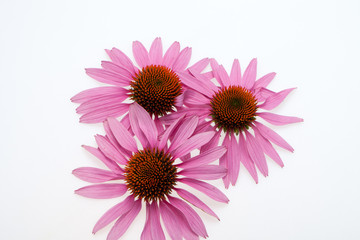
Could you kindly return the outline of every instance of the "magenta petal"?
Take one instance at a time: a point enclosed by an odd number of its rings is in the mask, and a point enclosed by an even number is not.
[[[108,120],[105,120],[103,123],[104,129],[106,133],[106,136],[107,138],[114,147],[122,154],[126,157],[129,158],[132,156],[132,152],[128,150],[121,146],[114,136],[113,132],[110,127]],[[132,134],[131,136],[133,136]]]
[[[88,152],[92,154],[100,160],[112,171],[117,174],[123,174],[124,172],[119,165],[115,162],[106,157],[99,149],[88,146],[83,145],[82,147],[88,151]]]
[[[134,76],[129,70],[124,67],[118,65],[112,62],[108,61],[102,61],[101,65],[104,69],[115,73],[120,75],[124,76],[129,79],[133,79],[133,75]]]
[[[258,129],[261,135],[270,141],[279,146],[291,152],[295,151],[294,150],[282,137],[272,130],[264,125],[258,122],[255,122],[256,126]]]
[[[158,206],[156,201],[154,201],[150,204],[149,211],[149,218],[151,229],[150,227],[152,238],[152,239],[161,240],[165,240],[165,236],[162,229],[160,222],[160,214]]]
[[[91,68],[87,68],[86,70],[86,74],[95,79],[101,82],[118,86],[129,86],[131,81],[131,79],[125,76],[103,69]]]
[[[223,167],[224,168],[228,169],[229,159],[229,151],[227,151],[227,153],[222,156],[219,160],[219,166]],[[230,137],[228,133],[224,136],[224,139],[222,143],[222,146],[229,147],[231,142],[230,141]],[[230,179],[228,174],[226,174],[223,178],[224,185],[226,189],[228,189],[230,184]]]
[[[218,216],[204,203],[201,200],[191,193],[183,189],[181,189],[175,188],[175,189],[179,196],[190,203],[196,207],[197,207],[210,215],[211,215],[220,220]]]
[[[149,55],[151,64],[155,65],[159,65],[162,64],[162,50],[163,52],[161,39],[159,36],[158,38],[154,38],[156,39],[154,40],[149,51]]]
[[[181,171],[177,174],[192,178],[200,179],[205,180],[215,180],[224,177],[227,173],[227,169],[221,166],[213,165],[203,165],[205,166],[201,166],[192,168],[188,168]]]
[[[217,201],[227,203],[229,202],[229,200],[219,189],[212,185],[202,181],[190,178],[182,178],[178,180],[178,181],[188,185],[189,186],[205,194],[211,198]]]
[[[274,125],[283,125],[300,122],[304,122],[302,118],[286,116],[276,114],[267,112],[261,112],[256,114],[268,122]]]
[[[241,79],[241,70],[240,66],[239,61],[238,59],[235,59],[233,63],[232,68],[230,75],[230,79],[231,85],[237,86],[240,85]]]
[[[251,158],[255,163],[255,164],[263,175],[266,176],[268,176],[268,169],[266,161],[265,156],[261,147],[252,134],[251,134],[246,130],[245,129],[246,140],[246,144],[248,151],[249,154]]]
[[[91,183],[100,183],[112,180],[123,179],[124,179],[123,175],[118,175],[110,171],[91,167],[81,167],[83,168],[78,168],[74,170],[73,170],[72,174],[73,174],[80,179]]]
[[[169,199],[171,204],[182,212],[186,218],[191,228],[196,234],[205,238],[208,237],[204,224],[199,216],[190,206],[180,199],[168,196]]]
[[[173,64],[177,58],[179,54],[180,48],[180,44],[178,42],[174,42],[168,49],[165,54],[163,60],[163,65],[167,66],[168,68],[172,68]]]
[[[119,197],[123,195],[124,195],[127,190],[127,186],[124,184],[118,184],[114,183],[112,184],[99,184],[87,186],[79,189],[74,192],[77,194],[86,197],[90,198],[101,199],[105,199]]]
[[[256,79],[257,63],[257,59],[255,58],[253,59],[252,59],[245,71],[242,79],[241,86],[245,87],[247,89],[252,89],[254,85]]]
[[[267,74],[259,79],[255,82],[254,89],[262,87],[264,88],[267,87],[267,86],[274,78],[276,74],[277,73],[274,72]]]
[[[217,131],[215,130],[216,132],[212,139],[206,144],[201,147],[200,152],[204,152],[208,150],[217,146],[218,146],[219,141],[221,133],[221,131]]]
[[[112,61],[118,65],[123,67],[129,71],[134,76],[137,70],[130,59],[123,52],[116,48],[112,48],[112,50],[107,52],[109,55]]]
[[[147,201],[146,203],[146,216],[145,225],[142,232],[140,239],[141,240],[153,240],[152,237],[151,231],[150,216],[150,205]]]
[[[175,149],[191,136],[193,133],[198,124],[198,120],[199,120],[197,116],[192,116],[192,117],[185,119],[183,123],[179,126],[178,130],[173,134],[173,138],[170,146],[169,151],[171,151],[174,149]]]
[[[95,138],[96,141],[99,147],[99,148],[105,156],[116,162],[126,165],[127,164],[127,160],[111,143],[104,137],[100,135],[96,135]]]
[[[118,204],[114,206],[110,209],[98,220],[93,229],[94,234],[109,224],[116,219],[129,212],[133,207],[135,202],[133,196],[128,196],[125,200]]]
[[[137,152],[138,149],[137,146],[135,139],[133,137],[123,125],[118,121],[114,118],[108,118],[108,122],[111,130],[114,136],[120,145],[126,149],[132,152]]]
[[[254,163],[251,159],[248,152],[245,139],[242,133],[240,133],[239,136],[239,146],[240,158],[240,162],[243,163],[243,164],[250,174],[256,183],[258,183],[258,178],[256,170]]]
[[[218,74],[223,84],[223,86],[227,87],[231,85],[230,79],[225,69],[221,64],[218,69]]]
[[[134,220],[140,211],[141,209],[141,200],[137,200],[133,205],[132,209],[126,213],[121,216],[116,222],[110,231],[107,237],[107,240],[117,240],[123,235]]]
[[[195,90],[201,93],[210,98],[212,97],[213,93],[213,92],[211,89],[211,88],[204,84],[194,77],[187,73],[178,73],[178,75],[180,78],[182,83]]]
[[[110,107],[97,109],[93,111],[89,112],[80,117],[80,122],[85,123],[97,123],[102,122],[107,119],[105,118],[112,117],[118,117],[122,115],[126,112],[127,112],[129,108],[129,104],[121,103],[121,102]]]
[[[94,99],[92,99],[82,103],[76,110],[77,113],[82,114],[96,111],[106,109],[111,109],[112,107],[122,105],[121,103],[126,99],[129,97],[124,93],[124,94],[116,96],[105,96]]]
[[[71,99],[72,102],[79,103],[85,102],[90,100],[108,96],[120,96],[127,93],[127,92],[128,91],[121,87],[111,86],[108,86],[104,87],[100,87],[89,89],[86,90],[79,93],[73,97]]]
[[[208,164],[218,159],[222,156],[224,155],[224,154],[227,150],[225,147],[219,146],[207,150],[207,151],[202,152],[198,155],[194,157],[189,159],[185,162],[180,163],[178,166],[179,167],[184,168],[182,169],[196,167],[202,165]]]
[[[179,226],[180,223],[179,222],[177,218],[176,216],[175,218],[175,213],[162,201],[160,201],[160,206],[159,204],[161,216],[166,229],[172,240],[180,240],[184,239],[182,237],[181,229]]]
[[[202,59],[187,69],[191,72],[196,72],[201,73],[206,67],[209,63],[209,59],[208,58],[204,58]]]
[[[172,154],[174,158],[181,157],[186,154],[192,151],[193,150],[198,148],[204,145],[205,144],[214,136],[215,132],[204,132],[193,136],[190,138],[186,140],[177,148],[172,152]]]
[[[187,47],[183,49],[178,56],[173,65],[173,69],[176,71],[183,71],[185,69],[189,62],[191,57],[191,48]]]
[[[196,91],[191,89],[187,89],[184,93],[184,104],[188,106],[196,106],[204,104],[208,104],[210,102],[209,98],[206,97],[202,94]]]
[[[141,42],[137,41],[134,41],[133,44],[133,54],[135,59],[137,63],[140,67],[141,68],[143,68],[151,64],[150,63],[149,55],[146,49]]]
[[[159,149],[165,149],[163,148],[167,145],[167,141],[169,140],[170,133],[171,134],[174,129],[183,118],[184,118],[185,114],[184,114],[178,118],[174,121],[172,123],[169,127],[167,127],[164,133],[161,137],[158,146]]]
[[[218,82],[221,86],[222,87],[224,87],[223,83],[220,78],[218,71],[219,67],[219,65],[216,60],[212,58],[211,60],[210,58],[210,64],[213,71],[212,71],[214,76]]]
[[[234,187],[238,178],[240,167],[240,155],[237,141],[234,135],[231,138],[230,143],[228,146],[228,172],[229,180]]]
[[[287,96],[291,91],[295,89],[296,88],[290,88],[292,89],[287,89],[272,95],[273,96],[269,96],[264,103],[258,106],[260,108],[267,110],[271,110],[278,106]]]

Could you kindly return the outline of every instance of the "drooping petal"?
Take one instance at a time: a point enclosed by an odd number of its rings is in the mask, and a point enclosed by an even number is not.
[[[151,231],[150,216],[150,203],[146,202],[146,216],[145,225],[142,232],[140,239],[141,240],[153,240],[152,237]]]
[[[100,183],[112,180],[123,179],[124,179],[123,175],[119,175],[107,170],[100,169],[91,167],[81,167],[74,170],[73,170],[72,174],[73,174],[80,179],[91,183]]]
[[[219,146],[207,150],[194,157],[189,159],[185,162],[180,163],[180,164],[177,166],[186,169],[184,168],[189,168],[196,167],[202,165],[208,164],[218,159],[222,156],[224,155],[224,154],[227,150],[225,147]]]
[[[102,217],[98,220],[93,229],[94,234],[109,224],[116,219],[129,212],[133,207],[135,202],[133,196],[129,196],[123,201],[109,209]]]
[[[108,118],[108,122],[111,130],[119,144],[126,149],[132,152],[137,152],[138,149],[137,146],[135,139],[133,137],[123,125],[118,121],[114,118]]]
[[[133,44],[133,55],[137,63],[140,67],[141,68],[143,68],[151,64],[150,63],[149,55],[146,49],[141,42],[137,41],[134,41]]]
[[[246,142],[244,137],[242,133],[240,133],[239,136],[239,146],[238,146],[240,154],[240,161],[245,167],[248,171],[256,183],[258,183],[258,177],[255,166],[254,162],[252,160],[249,155],[248,150],[246,146]]]
[[[175,188],[175,189],[179,196],[190,203],[196,207],[197,207],[210,215],[211,215],[220,220],[218,216],[204,203],[201,200],[191,193],[183,189]]]
[[[246,130],[245,129],[246,141],[246,146],[248,150],[248,152],[251,158],[255,163],[255,164],[260,171],[264,176],[268,176],[268,169],[266,161],[265,156],[261,147],[252,134],[251,134]]]
[[[80,103],[99,98],[109,96],[120,96],[127,93],[127,92],[128,91],[121,87],[113,86],[107,86],[103,87],[99,87],[90,89],[88,89],[77,94],[73,97],[72,96],[71,101],[76,103]]]
[[[276,73],[274,72],[267,74],[262,77],[256,81],[254,85],[254,89],[262,87],[264,88],[268,86],[269,83],[273,80],[276,75]]]
[[[85,197],[99,199],[106,199],[118,197],[124,195],[127,190],[127,186],[124,184],[111,183],[113,184],[97,184],[84,187],[77,190],[74,192],[77,194]]]
[[[97,123],[102,122],[107,119],[105,118],[112,117],[118,117],[122,115],[127,112],[129,108],[129,104],[122,103],[120,102],[110,107],[98,109],[95,110],[87,113],[80,117],[80,122],[83,123]]]
[[[129,86],[131,81],[131,79],[125,76],[103,69],[91,68],[87,68],[86,70],[86,74],[98,81],[101,82],[118,86]]]
[[[241,70],[240,66],[239,61],[238,59],[235,59],[233,63],[232,68],[230,75],[230,81],[231,85],[238,86],[240,85],[241,79]]]
[[[161,39],[159,36],[157,39],[156,37],[152,44],[149,51],[149,56],[151,64],[155,65],[159,65],[162,64],[162,44]]]
[[[132,62],[129,58],[128,56],[118,49],[113,47],[111,51],[108,50],[107,52],[113,62],[125,68],[134,76],[137,71],[138,71],[136,67],[134,66]]]
[[[172,240],[182,240],[182,234],[181,229],[179,226],[180,223],[179,222],[177,218],[178,217],[173,216],[176,214],[162,201],[161,200],[159,204],[161,216],[166,229]]]
[[[222,156],[219,160],[219,166],[223,166],[221,167],[228,169],[229,161],[229,152],[228,152]],[[230,137],[228,133],[227,133],[224,138],[223,143],[222,141],[222,146],[228,147],[229,145],[230,147]],[[224,183],[225,188],[228,189],[230,184],[230,179],[228,174],[226,174],[222,179]]]
[[[102,61],[101,65],[104,69],[115,73],[120,75],[124,76],[129,79],[133,79],[134,75],[133,76],[132,71],[130,71],[126,68],[122,66],[119,66],[119,65],[109,61]]]
[[[96,141],[99,147],[99,148],[105,156],[112,160],[121,164],[125,165],[127,164],[127,160],[111,143],[104,137],[100,135],[96,135],[95,138]]]
[[[256,126],[258,129],[261,135],[270,141],[279,146],[291,152],[295,151],[294,150],[281,136],[269,128],[262,124],[256,121],[255,122]]]
[[[187,69],[191,72],[196,72],[201,73],[206,67],[209,63],[209,58],[204,58],[202,59]]]
[[[191,52],[192,52],[191,48],[187,47],[180,52],[180,53],[174,63],[172,68],[176,71],[183,71],[185,69],[189,62],[191,57]]]
[[[168,68],[172,68],[173,64],[177,58],[179,54],[180,49],[180,45],[179,42],[174,42],[168,49],[165,54],[163,60],[163,65],[167,66]]]
[[[191,228],[196,234],[205,238],[208,237],[204,224],[199,216],[190,206],[180,199],[168,196],[169,199],[171,204],[182,212],[186,218]]]
[[[240,169],[240,158],[238,144],[236,139],[234,135],[231,138],[230,143],[228,146],[228,170],[229,180],[232,185],[235,186],[236,182],[237,181]]]
[[[140,211],[141,209],[141,200],[136,200],[131,210],[121,216],[116,222],[110,231],[107,237],[107,240],[117,240],[123,235],[134,220]]]
[[[177,174],[192,178],[200,179],[205,180],[215,180],[224,177],[227,173],[227,169],[221,166],[213,165],[203,165],[205,166],[201,166],[192,168],[188,168],[181,171]]]
[[[245,71],[241,82],[241,86],[242,86],[249,90],[253,88],[256,79],[257,63],[257,59],[255,58],[253,59],[252,59]]]
[[[268,122],[274,125],[283,125],[300,122],[304,122],[302,118],[287,116],[280,115],[272,113],[266,112],[257,113],[258,117],[259,116]]]
[[[154,201],[150,204],[149,211],[149,219],[151,228],[150,229],[152,237],[152,239],[163,240],[165,240],[165,236],[162,229],[160,222],[160,214],[158,206],[156,201]]]
[[[273,95],[268,97],[264,103],[260,105],[258,105],[258,107],[266,110],[271,110],[278,106],[287,96],[291,91],[295,89],[296,88],[291,88],[279,92]]]
[[[119,165],[115,162],[106,157],[99,149],[92,147],[83,145],[82,147],[88,151],[90,153],[96,157],[100,160],[112,171],[117,174],[123,174],[124,172]]]
[[[196,116],[192,116],[192,117],[185,119],[183,123],[179,126],[178,130],[173,134],[173,138],[170,146],[169,151],[171,151],[177,148],[182,143],[190,137],[193,133],[198,124],[198,117]]]

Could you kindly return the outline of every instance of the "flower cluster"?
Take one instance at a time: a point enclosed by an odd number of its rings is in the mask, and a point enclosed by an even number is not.
[[[146,209],[146,220],[140,239],[145,240],[165,240],[164,227],[172,240],[207,238],[208,235],[204,224],[199,215],[188,203],[218,219],[214,211],[194,194],[193,190],[199,191],[216,201],[228,203],[228,199],[218,188],[205,181],[222,179],[226,188],[236,184],[241,162],[256,182],[258,182],[257,169],[264,176],[269,175],[265,154],[283,167],[283,163],[273,144],[277,145],[292,152],[293,148],[278,134],[259,121],[259,117],[272,125],[281,125],[303,121],[301,118],[284,116],[268,112],[278,106],[294,88],[276,92],[270,91],[267,87],[275,76],[274,72],[257,79],[257,60],[253,59],[242,75],[239,62],[235,58],[230,74],[216,60],[204,58],[188,68],[191,56],[191,47],[180,50],[179,42],[174,42],[164,54],[161,39],[156,37],[148,51],[138,40],[133,43],[133,53],[137,66],[122,52],[115,48],[106,51],[112,61],[103,61],[100,69],[86,69],[87,74],[98,81],[109,85],[86,90],[74,96],[71,100],[81,105],[75,110],[82,115],[79,122],[88,123],[103,123],[106,134],[94,136],[98,147],[83,146],[104,164],[107,170],[90,167],[82,167],[74,170],[73,174],[80,179],[94,184],[76,190],[75,193],[88,198],[104,199],[127,196],[103,215],[94,226],[93,234],[115,221],[108,235],[107,240],[117,240],[123,235],[139,213],[144,204]],[[208,65],[212,68],[209,72],[204,72]]]

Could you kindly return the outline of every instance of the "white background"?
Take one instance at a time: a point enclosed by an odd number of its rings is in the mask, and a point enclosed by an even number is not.
[[[359,132],[360,2],[356,0],[290,0],[187,1],[69,1],[38,1],[2,0],[0,4],[0,124],[1,128],[0,175],[0,239],[13,240],[29,239],[34,240],[105,239],[109,227],[92,236],[91,230],[98,218],[120,199],[94,200],[76,196],[72,191],[87,184],[70,175],[73,169],[82,166],[102,166],[79,146],[83,144],[95,146],[94,134],[103,132],[101,125],[79,124],[74,104],[68,99],[80,91],[101,85],[84,74],[84,67],[99,67],[101,60],[108,59],[103,49],[116,46],[132,57],[131,42],[140,39],[148,49],[154,37],[161,36],[166,49],[174,41],[193,48],[192,63],[204,57],[213,57],[230,69],[233,58],[239,58],[243,70],[253,57],[258,57],[258,76],[274,71],[279,73],[269,87],[275,91],[296,86],[298,87],[274,113],[299,116],[305,118],[305,123],[273,128],[295,148],[295,154],[277,148],[286,165],[282,169],[269,160],[269,178],[260,177],[257,185],[243,168],[237,186],[224,191],[232,201],[227,205],[205,200],[221,218],[220,222],[200,212],[212,240],[246,240],[269,239],[280,240],[327,239],[360,239],[359,220],[360,209],[359,176]],[[121,239],[139,239],[144,224],[144,210]],[[223,189],[220,181],[213,184]]]

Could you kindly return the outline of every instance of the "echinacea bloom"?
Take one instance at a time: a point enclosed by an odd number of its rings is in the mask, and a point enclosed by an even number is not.
[[[109,118],[104,122],[106,137],[98,135],[95,137],[99,148],[84,147],[104,163],[109,170],[87,167],[78,168],[73,171],[74,175],[85,181],[97,184],[84,187],[74,191],[79,195],[90,198],[103,199],[120,197],[127,193],[128,197],[107,211],[98,221],[94,227],[93,232],[94,233],[116,220],[106,239],[111,240],[119,239],[131,224],[142,208],[143,202],[146,207],[146,222],[141,236],[141,240],[164,240],[165,236],[160,221],[161,216],[164,225],[171,238],[175,240],[182,239],[196,239],[200,236],[206,238],[207,234],[204,224],[196,211],[184,201],[175,195],[176,194],[194,206],[217,218],[217,216],[208,206],[192,193],[182,188],[180,184],[185,184],[205,194],[216,201],[227,203],[228,199],[222,192],[213,186],[201,180],[212,180],[222,178],[226,173],[226,169],[221,166],[209,164],[223,156],[226,150],[223,146],[216,147],[191,158],[184,162],[178,159],[183,156],[207,143],[213,137],[214,131],[197,133],[195,129],[198,124],[198,117],[187,118],[181,117],[175,121],[163,132],[159,134],[155,123],[144,109],[135,103],[130,106],[129,115],[131,131],[127,130],[123,124],[114,118]],[[133,132],[143,147],[138,148]],[[122,183],[103,183],[111,180],[120,180]],[[169,142],[169,135],[172,135],[171,144]]]
[[[180,51],[180,43],[174,42],[163,56],[163,50],[161,38],[156,38],[153,42],[149,51],[138,41],[133,41],[133,55],[139,68],[121,51],[116,48],[106,51],[112,61],[102,61],[101,68],[90,68],[86,69],[86,73],[97,81],[111,85],[86,90],[74,96],[71,100],[76,103],[81,103],[77,109],[77,113],[81,114],[80,122],[87,123],[96,123],[104,121],[108,117],[119,117],[128,112],[131,102],[135,102],[145,108],[149,114],[156,117],[161,116],[175,109],[182,106],[182,87],[180,73],[187,74],[187,66],[191,57],[191,48],[187,47]],[[188,68],[196,72],[202,71],[208,65],[209,59],[205,58]],[[127,114],[124,121],[128,118]]]
[[[267,89],[267,85],[274,79],[276,73],[270,73],[256,80],[257,60],[253,59],[242,76],[239,63],[237,59],[234,60],[230,76],[226,71],[223,66],[218,64],[213,58],[210,61],[213,73],[218,85],[214,84],[211,80],[212,79],[198,73],[192,72],[192,76],[188,75],[184,77],[183,82],[188,88],[184,94],[184,105],[189,106],[180,111],[164,117],[161,119],[165,124],[169,124],[179,116],[187,112],[189,116],[197,114],[202,122],[202,128],[208,130],[212,128],[217,132],[211,141],[206,145],[202,147],[202,151],[218,145],[221,132],[225,133],[224,139],[221,145],[226,146],[228,150],[226,154],[220,159],[219,164],[228,169],[228,174],[223,179],[225,185],[228,189],[230,183],[234,186],[239,175],[240,161],[249,172],[257,184],[258,178],[256,167],[264,176],[268,176],[268,169],[265,157],[265,153],[283,168],[283,163],[280,157],[274,148],[272,144],[275,144],[287,150],[293,152],[293,148],[280,136],[268,127],[259,122],[257,118],[261,118],[273,125],[282,125],[304,121],[303,119],[295,117],[284,116],[268,112],[261,110],[271,110],[278,106],[294,88],[284,90],[276,93]]]

